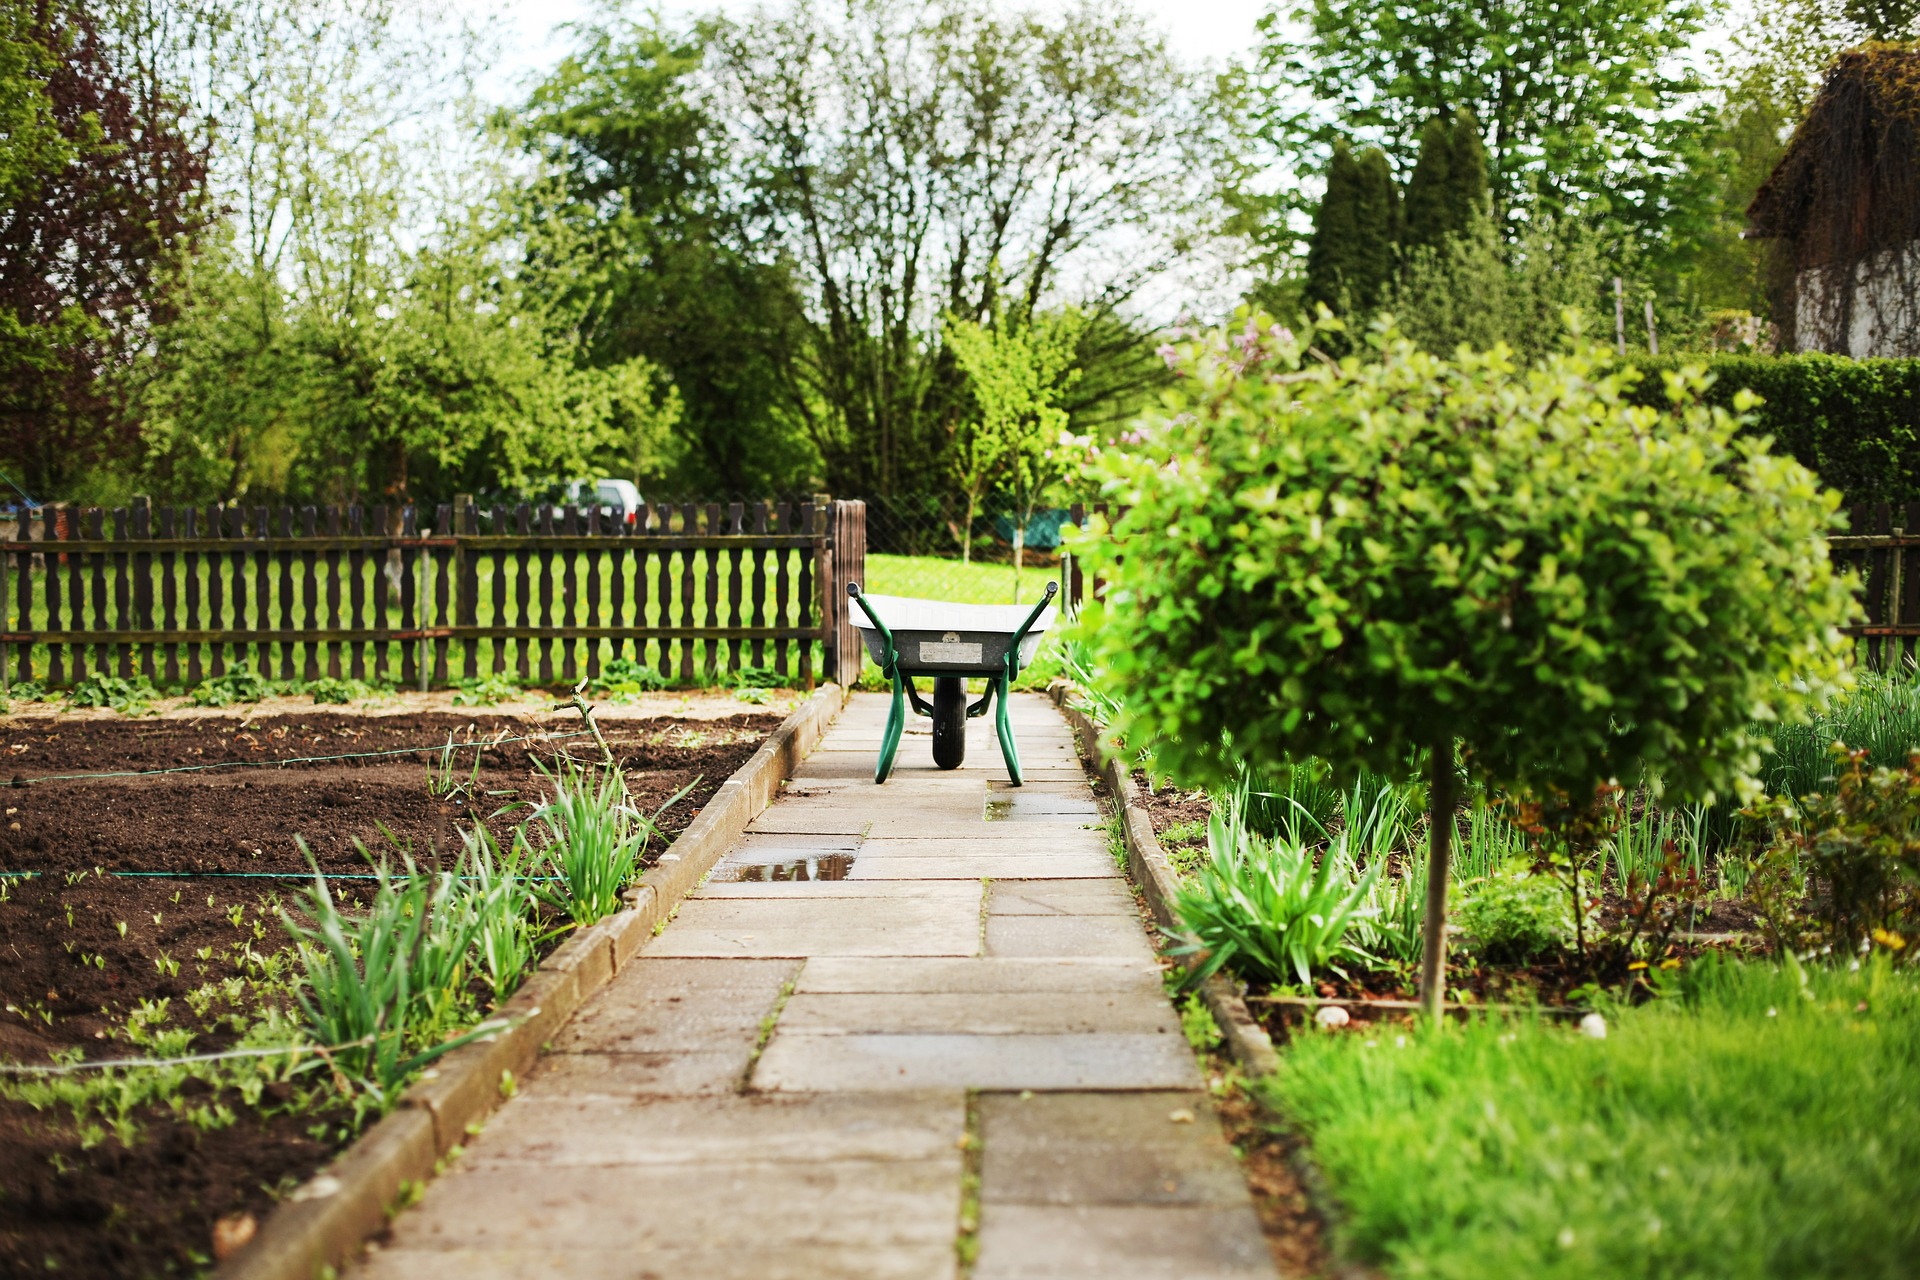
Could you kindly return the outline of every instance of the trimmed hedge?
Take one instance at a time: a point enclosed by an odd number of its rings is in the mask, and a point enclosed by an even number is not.
[[[1632,398],[1649,406],[1665,400],[1659,372],[1703,363],[1715,377],[1705,399],[1730,408],[1733,395],[1744,387],[1763,397],[1753,430],[1773,437],[1776,452],[1790,454],[1843,494],[1847,504],[1920,500],[1920,359],[1853,359],[1822,354],[1640,357],[1632,361],[1648,374]]]

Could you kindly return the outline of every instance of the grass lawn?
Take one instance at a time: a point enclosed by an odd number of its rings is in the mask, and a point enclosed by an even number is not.
[[[1382,1029],[1304,1037],[1288,1049],[1271,1098],[1304,1131],[1346,1218],[1339,1237],[1344,1252],[1398,1277],[1909,1277],[1920,1273],[1920,980],[1877,963],[1860,972],[1797,972],[1767,966],[1706,963],[1689,975],[1687,994],[1614,1014],[1605,1041],[1549,1021],[1488,1019],[1435,1035]]]
[[[1009,564],[965,563],[955,559],[877,554],[867,555],[867,579],[862,588],[872,593],[986,604],[1014,604],[1014,573]],[[1020,600],[1030,604],[1038,602],[1047,582],[1060,580],[1060,568],[1026,566],[1020,574]]]

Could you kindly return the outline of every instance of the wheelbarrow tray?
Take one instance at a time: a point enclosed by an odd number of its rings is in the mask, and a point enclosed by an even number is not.
[[[1002,673],[1016,636],[1032,614],[1032,605],[982,605],[867,594],[864,598],[891,630],[902,674],[939,676],[992,677]],[[1036,618],[1021,639],[1017,666],[1029,666],[1057,611],[1050,606]],[[855,612],[853,620],[874,662],[885,665],[886,639],[869,619]]]

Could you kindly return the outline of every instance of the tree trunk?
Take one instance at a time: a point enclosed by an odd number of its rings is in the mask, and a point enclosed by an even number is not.
[[[1430,793],[1430,842],[1420,995],[1424,1014],[1433,1023],[1440,1021],[1444,999],[1446,918],[1451,838],[1454,832],[1455,785],[1452,737],[1444,736],[1433,748]]]
[[[1023,519],[1015,528],[1013,538],[1013,603],[1020,604],[1020,583],[1023,558],[1025,523]]]

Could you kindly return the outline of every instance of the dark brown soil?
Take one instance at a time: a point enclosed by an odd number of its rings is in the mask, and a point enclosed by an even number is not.
[[[426,755],[115,778],[31,782],[1,790],[0,871],[40,873],[1,881],[8,896],[0,908],[0,1059],[45,1063],[50,1052],[77,1046],[90,1057],[124,1056],[131,1046],[112,1038],[139,1002],[167,998],[179,1014],[187,991],[234,974],[233,947],[245,939],[264,952],[285,940],[276,907],[295,901],[307,865],[293,838],[303,836],[321,868],[332,875],[367,873],[353,840],[388,849],[381,827],[427,862],[476,814],[503,831],[517,816],[497,810],[535,797],[544,781],[534,766],[563,748],[592,759],[591,738],[553,743],[508,743],[484,748],[473,800],[448,802],[428,795]],[[305,1178],[340,1146],[341,1116],[275,1106],[247,1109],[235,1096],[194,1100],[228,1103],[239,1120],[205,1132],[155,1105],[138,1117],[142,1138],[128,1149],[110,1136],[85,1151],[68,1115],[0,1099],[0,1277],[61,1273],[90,1276],[188,1275],[206,1269],[214,1220],[241,1211],[264,1218],[277,1195]],[[543,727],[507,717],[427,715],[373,718],[328,713],[245,722],[238,717],[162,721],[17,721],[0,728],[0,749],[19,778],[382,750],[543,732]],[[777,716],[753,715],[713,721],[619,720],[604,728],[637,803],[650,811],[697,777],[695,790],[660,819],[665,832],[676,835],[779,721]],[[464,784],[473,769],[472,751],[461,751],[456,775]],[[116,877],[124,871],[189,872],[191,876]],[[220,1035],[202,1035],[192,1049],[222,1048]],[[335,880],[336,891],[352,892],[358,881]]]

